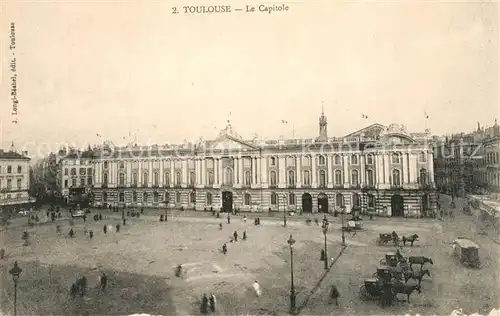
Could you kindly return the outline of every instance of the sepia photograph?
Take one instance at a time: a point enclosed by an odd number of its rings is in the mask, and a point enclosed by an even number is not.
[[[493,0],[462,1],[408,0],[230,1],[226,2],[153,0],[0,0],[0,315],[140,315],[399,315],[500,316],[500,71],[500,2]]]

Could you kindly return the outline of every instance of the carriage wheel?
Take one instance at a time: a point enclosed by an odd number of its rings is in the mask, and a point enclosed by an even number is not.
[[[366,300],[367,300],[371,297],[370,296],[365,286],[366,285],[362,285],[360,288],[359,292],[361,299]]]

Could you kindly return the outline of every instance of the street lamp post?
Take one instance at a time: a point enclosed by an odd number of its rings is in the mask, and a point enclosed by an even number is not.
[[[287,225],[286,209],[286,202],[285,204],[286,195],[283,195],[284,202],[283,203],[284,210],[283,211],[284,220],[284,224],[283,224],[285,228]]]
[[[341,229],[342,237],[342,246],[346,246],[345,242],[344,227],[344,219],[345,207],[343,207],[342,210],[341,219],[342,225]]]
[[[294,315],[296,303],[296,297],[294,284],[293,263],[293,246],[295,242],[295,241],[292,236],[292,234],[290,234],[290,236],[287,242],[289,244],[290,250],[291,266],[290,264],[291,278],[290,301],[290,313]]]
[[[17,261],[15,261],[14,266],[9,272],[12,276],[14,283],[14,316],[18,315],[17,314],[17,283],[21,274],[22,270],[18,265]]]
[[[324,236],[324,251],[325,255],[324,259],[324,269],[327,270],[328,270],[328,262],[327,243],[327,236],[328,228],[329,224],[327,219],[325,217],[325,221],[324,219],[322,229]]]

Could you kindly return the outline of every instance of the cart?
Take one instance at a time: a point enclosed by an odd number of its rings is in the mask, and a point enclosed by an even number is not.
[[[452,244],[453,251],[453,255],[459,260],[459,262],[466,266],[473,267],[477,268],[480,267],[479,251],[479,246],[472,241],[468,239],[463,237],[458,237]]]

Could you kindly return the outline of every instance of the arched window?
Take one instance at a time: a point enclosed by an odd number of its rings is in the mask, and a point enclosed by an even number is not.
[[[251,201],[251,195],[249,193],[245,193],[244,198],[244,205],[250,205]]]
[[[395,164],[399,164],[400,162],[400,155],[397,153],[393,153],[392,156],[392,163]]]
[[[359,208],[361,205],[361,200],[359,194],[355,193],[353,195],[353,207]]]
[[[303,166],[311,166],[312,164],[312,160],[311,156],[307,155],[309,156],[304,156],[303,159]]]
[[[327,178],[326,177],[326,172],[325,170],[321,170],[320,173],[320,187],[326,187]]]
[[[325,165],[326,161],[324,156],[322,155],[321,154],[318,158],[319,165]]]
[[[191,192],[190,195],[190,203],[195,203],[196,201],[196,194],[195,192]]]
[[[119,184],[120,186],[124,186],[125,184],[125,175],[124,173],[120,173],[119,176]]]
[[[189,182],[191,186],[195,185],[196,179],[195,173],[193,172],[191,172],[190,175],[190,182]]]
[[[359,175],[358,170],[355,170],[351,171],[351,184],[354,185],[358,185],[359,181]]]
[[[164,199],[165,203],[167,203],[167,205],[170,201],[170,197],[168,192],[165,192]]]
[[[165,186],[170,186],[170,173],[168,172],[165,173],[165,178],[164,180]]]
[[[272,166],[276,166],[276,158],[274,157],[270,157],[270,165]]]
[[[398,169],[394,169],[392,172],[392,185],[395,186],[400,186],[401,184],[400,171]]]
[[[178,172],[176,174],[176,185],[179,186],[181,185],[181,174],[182,173]]]
[[[421,170],[420,168],[419,177],[419,182],[422,184],[426,184],[427,182],[427,170],[423,168]]]
[[[148,202],[148,194],[149,193],[145,192],[143,194],[143,202],[146,203]]]
[[[340,165],[343,163],[341,162],[342,160],[340,155],[335,155],[334,157],[334,161],[335,165]]]
[[[137,186],[138,182],[138,176],[136,172],[135,171],[132,175],[132,184]]]
[[[133,202],[137,202],[137,192],[134,191],[132,194],[132,200]]]
[[[291,205],[295,205],[295,195],[292,193],[290,193],[288,197],[288,204]]]
[[[419,156],[420,163],[421,162],[426,162],[427,160],[426,154],[425,152],[421,152]]]
[[[103,200],[105,203],[108,199],[107,192],[104,192],[103,195]]]
[[[206,203],[207,205],[211,205],[212,203],[212,194],[208,192],[206,195]]]
[[[105,173],[103,175],[103,183],[104,185],[108,185],[108,175],[109,174]]]
[[[374,185],[374,175],[373,170],[369,169],[367,169],[366,172],[366,181],[367,185],[372,186]]]
[[[278,198],[276,193],[271,193],[271,205],[275,205],[277,204],[277,200]]]
[[[296,162],[296,161],[295,157],[291,156],[287,157],[287,165],[288,167],[292,167],[295,166]]]
[[[351,164],[353,165],[357,165],[358,163],[358,156],[355,154],[354,153],[351,157]]]
[[[293,170],[289,170],[288,175],[288,184],[291,185],[295,185],[295,172]]]
[[[156,171],[154,174],[153,184],[156,186],[160,185],[159,184],[159,175]]]
[[[373,165],[373,155],[369,154],[366,157],[366,164],[369,165]]]
[[[213,172],[209,171],[211,172],[208,172],[208,183],[209,185],[213,185],[214,183],[214,177]]]
[[[351,184],[354,185],[358,185],[359,181],[359,174],[357,170],[352,170],[351,175]]]
[[[270,174],[270,184],[272,185],[276,185],[277,183],[277,178],[276,173],[275,171],[271,171]]]
[[[146,171],[143,175],[143,186],[147,186],[148,184],[148,174]]]
[[[227,168],[226,171],[225,185],[226,184],[231,185],[233,182],[233,172],[231,168]]]
[[[245,174],[245,185],[250,185],[251,183],[251,173],[250,171],[246,171]]]
[[[336,170],[335,173],[335,184],[338,185],[339,185],[343,184],[343,180],[342,171],[340,170]]]
[[[122,169],[126,168],[125,167],[124,162],[120,162],[119,164],[119,168]]]
[[[310,172],[307,170],[305,170],[304,173],[304,180],[303,178],[304,185],[310,185],[311,183]]]
[[[181,203],[181,194],[180,192],[176,192],[176,203],[179,204]]]
[[[158,203],[159,199],[159,196],[157,192],[154,192],[153,195],[153,201],[154,203]]]

